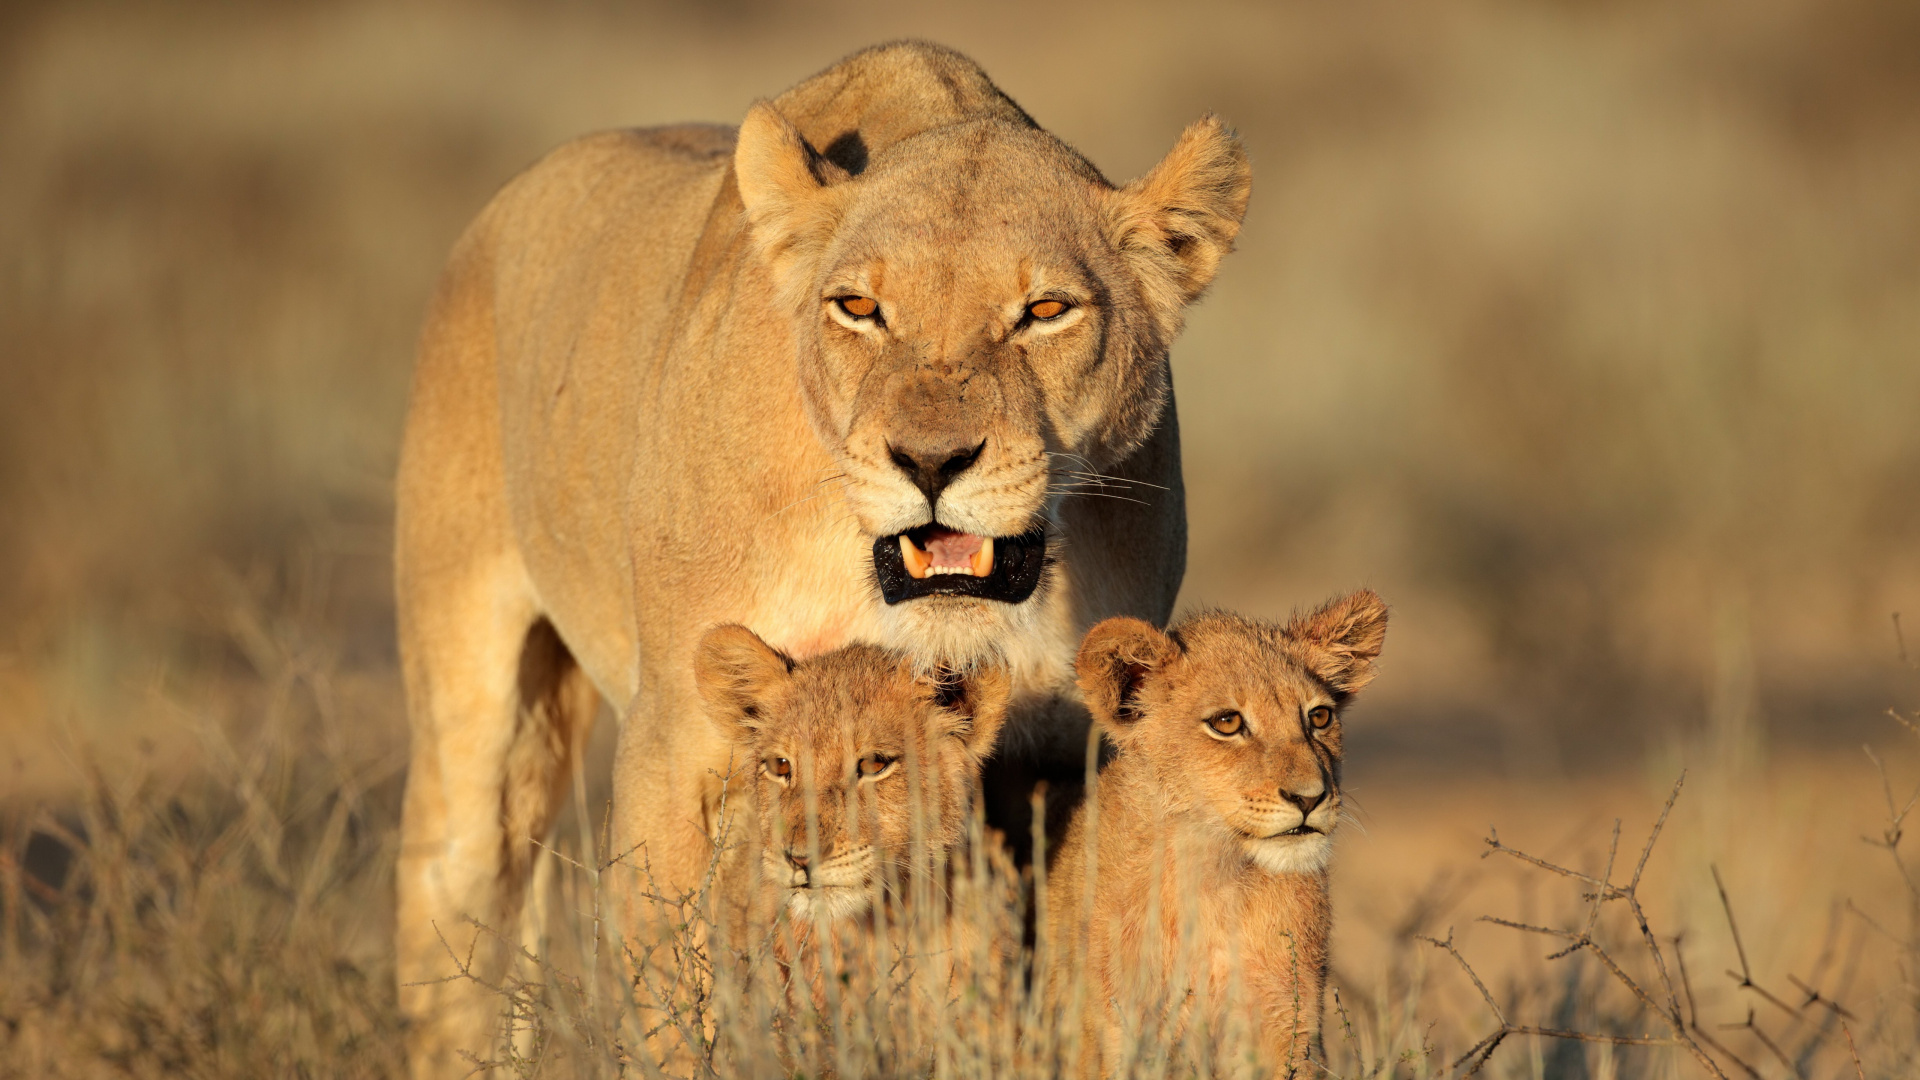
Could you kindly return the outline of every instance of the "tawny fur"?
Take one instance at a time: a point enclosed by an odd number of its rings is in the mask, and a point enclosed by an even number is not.
[[[485,1051],[494,1003],[478,985],[449,978],[477,940],[469,917],[509,934],[522,906],[526,863],[558,800],[600,696],[619,719],[612,846],[650,869],[660,894],[692,889],[708,859],[728,743],[694,716],[693,645],[709,625],[740,621],[795,657],[871,640],[930,663],[1002,659],[1015,682],[1004,759],[1038,772],[1073,768],[1086,723],[1072,690],[1072,648],[1086,627],[1111,614],[1166,618],[1184,570],[1186,528],[1166,348],[1236,234],[1249,189],[1245,154],[1217,120],[1197,122],[1148,178],[1118,189],[1024,114],[963,56],[910,42],[864,51],[750,111],[741,129],[696,125],[593,135],[561,148],[508,184],[459,240],[423,329],[397,484],[396,602],[413,743],[399,868],[398,977],[415,1075],[463,1073],[460,1050]],[[1037,593],[1021,605],[940,596],[885,606],[873,582],[873,541],[936,519],[950,527],[1003,537],[1043,523],[1057,544]],[[931,505],[890,457],[893,451],[979,446],[979,457]],[[537,626],[550,626],[559,649],[537,685],[520,686],[521,658]],[[837,291],[857,291],[878,301],[885,325],[857,330],[834,316]],[[1075,300],[1073,314],[1043,328],[1020,322],[1022,307],[1043,292]],[[478,975],[496,975],[508,950],[479,948]],[[617,895],[642,896],[641,881],[620,880]]]
[[[1142,621],[1116,617],[1093,627],[1080,649],[1076,671],[1095,720],[1116,752],[1049,863],[1049,1003],[1069,1025],[1079,1001],[1085,1073],[1106,1076],[1121,1060],[1129,1034],[1163,1018],[1174,1026],[1204,1023],[1214,1045],[1233,1050],[1236,1030],[1256,1038],[1265,1068],[1293,1073],[1317,1045],[1331,921],[1327,864],[1340,809],[1341,732],[1338,712],[1370,678],[1384,638],[1387,611],[1376,595],[1362,590],[1279,626],[1214,612],[1191,618],[1165,633]],[[1209,721],[1240,730],[1224,738],[1210,732]]]
[[[979,956],[998,970],[1017,938],[1010,925],[977,920],[975,911],[956,919],[946,902],[922,913],[914,899],[936,889],[949,901],[971,862],[966,844],[979,792],[981,770],[1006,718],[1010,681],[1002,668],[990,665],[956,673],[918,670],[908,657],[858,644],[798,662],[739,625],[723,625],[704,635],[696,654],[695,675],[710,721],[733,748],[719,890],[726,932],[748,954],[773,930],[776,953],[797,992],[824,1010],[823,977],[842,978],[849,989],[908,973],[923,1006],[938,1006],[976,973],[967,966]],[[992,881],[967,883],[983,898],[995,890]],[[871,941],[877,925],[886,927],[885,941]],[[861,762],[880,771],[863,777]],[[1012,880],[1004,864],[998,882]]]

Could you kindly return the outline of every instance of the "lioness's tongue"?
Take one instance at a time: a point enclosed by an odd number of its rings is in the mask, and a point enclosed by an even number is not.
[[[929,535],[924,546],[927,552],[932,558],[932,567],[937,568],[970,568],[972,557],[981,547],[982,538],[972,534],[941,530],[936,530]]]
[[[959,532],[935,526],[926,531],[924,543],[917,544],[904,533],[901,538],[902,551],[909,573],[916,578],[923,578],[933,574],[960,574],[981,577],[991,575],[993,567],[993,543],[991,538]]]

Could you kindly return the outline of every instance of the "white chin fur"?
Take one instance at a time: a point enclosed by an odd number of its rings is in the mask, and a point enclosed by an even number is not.
[[[1050,567],[1032,598],[1018,605],[973,598],[931,596],[880,607],[879,615],[884,644],[900,649],[930,667],[939,664],[965,666],[998,659],[1020,669],[1027,657],[1009,654],[1032,647],[1045,632],[1048,622],[1045,602],[1054,571]]]
[[[818,917],[833,921],[857,917],[865,914],[871,905],[872,898],[870,890],[864,887],[833,886],[808,889],[793,889],[788,903],[791,915],[797,919],[812,919]]]
[[[1266,872],[1277,874],[1307,874],[1323,870],[1330,863],[1333,847],[1331,837],[1322,832],[1299,836],[1282,836],[1259,839],[1247,838],[1245,848],[1251,861]]]

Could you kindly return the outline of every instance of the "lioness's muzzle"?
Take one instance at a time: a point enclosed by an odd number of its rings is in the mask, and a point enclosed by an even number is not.
[[[876,538],[873,553],[876,576],[886,604],[935,595],[974,597],[1016,604],[1026,601],[1035,590],[1047,560],[1047,542],[1043,525],[1010,537],[978,537],[931,524],[904,533]]]

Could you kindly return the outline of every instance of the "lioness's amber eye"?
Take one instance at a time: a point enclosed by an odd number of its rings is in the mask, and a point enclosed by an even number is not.
[[[782,756],[766,760],[765,767],[770,775],[782,779],[790,777],[792,771],[791,762]]]
[[[1231,736],[1239,734],[1244,729],[1244,721],[1240,713],[1234,712],[1227,712],[1209,719],[1205,722],[1215,734],[1223,736]]]
[[[1043,300],[1030,305],[1027,310],[1030,316],[1035,319],[1045,321],[1057,318],[1068,310],[1069,304],[1056,300]]]
[[[857,319],[864,319],[873,317],[877,311],[878,307],[877,301],[870,298],[858,296],[839,297],[836,302],[845,313]]]
[[[1311,709],[1308,714],[1308,718],[1314,729],[1323,729],[1329,726],[1334,718],[1334,710],[1329,706],[1322,705]]]
[[[877,776],[885,771],[894,762],[894,758],[881,755],[869,755],[860,759],[858,766],[859,775],[864,778],[869,778]]]

